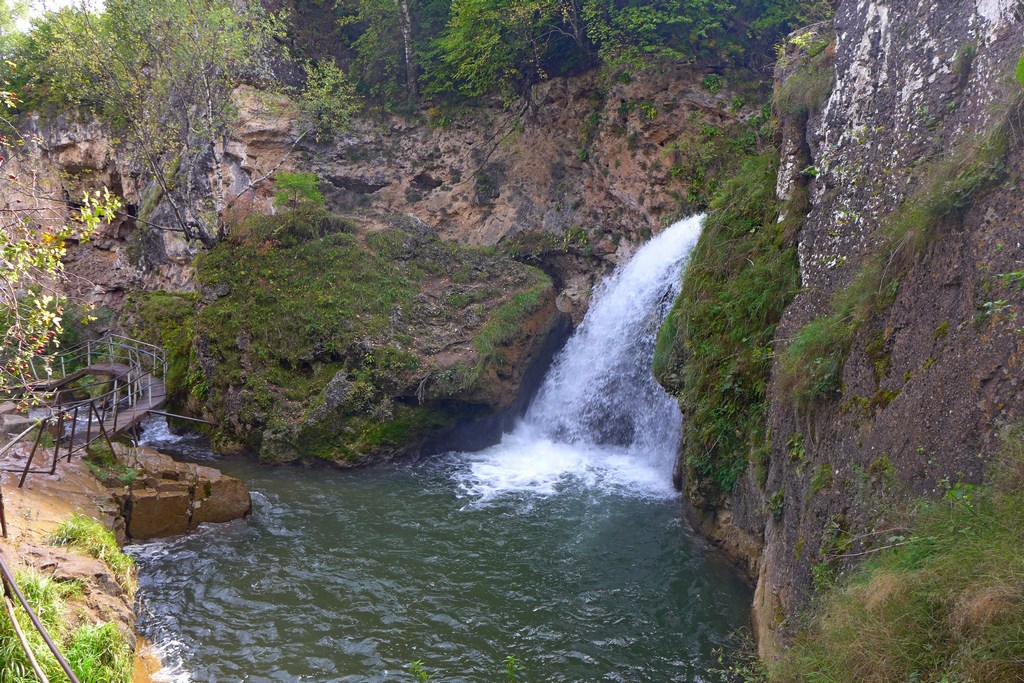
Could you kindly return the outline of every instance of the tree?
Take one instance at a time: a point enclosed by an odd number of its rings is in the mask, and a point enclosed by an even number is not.
[[[231,93],[241,82],[267,80],[272,76],[271,57],[275,37],[280,33],[280,23],[256,3],[221,0],[108,0],[101,15],[93,13],[83,6],[67,8],[37,21],[25,52],[28,67],[25,85],[34,99],[64,107],[90,107],[121,136],[121,150],[159,189],[171,212],[174,225],[190,239],[197,238],[209,244],[223,235],[222,217],[231,200],[224,173],[226,139],[236,110]]]
[[[0,329],[3,333],[0,348],[0,395],[22,398],[34,374],[49,375],[49,356],[62,330],[62,317],[65,303],[60,289],[66,245],[69,240],[85,241],[102,222],[113,220],[121,202],[105,189],[85,194],[72,211],[59,190],[49,190],[36,182],[37,174],[12,172],[19,164],[23,167],[31,165],[31,143],[22,138],[13,123],[3,116],[0,121],[8,133],[0,135],[1,163],[7,170],[2,187],[5,202],[0,208]],[[15,108],[16,98],[10,91],[0,91],[0,102],[8,109]]]
[[[307,62],[305,66],[306,80],[305,89],[297,96],[299,107],[311,125],[318,139],[327,138],[348,127],[352,118],[358,109],[358,100],[354,87],[340,68],[332,61],[322,61],[317,63]]]
[[[576,49],[585,48],[585,37],[579,15],[579,8],[574,0],[453,0],[451,10],[451,17],[445,32],[437,41],[447,73],[442,72],[434,81],[433,92],[454,87],[459,93],[469,96],[479,96],[496,90],[509,99],[516,96],[526,97],[534,82],[547,76],[547,62],[549,47],[563,39],[568,39]]]

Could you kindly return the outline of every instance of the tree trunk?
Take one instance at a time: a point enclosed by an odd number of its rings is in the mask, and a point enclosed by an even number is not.
[[[407,85],[410,105],[415,106],[418,99],[418,89],[416,69],[413,57],[412,34],[412,20],[408,0],[398,0],[400,15],[400,28],[403,42]]]

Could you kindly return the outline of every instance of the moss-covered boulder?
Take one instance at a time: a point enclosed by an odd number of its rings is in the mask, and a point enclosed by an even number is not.
[[[552,281],[542,272],[489,250],[456,245],[439,240],[426,226],[408,215],[343,220],[318,210],[297,210],[273,217],[254,217],[238,228],[230,239],[200,257],[196,265],[197,293],[193,300],[156,291],[137,298],[132,307],[136,328],[164,343],[172,357],[169,385],[180,406],[218,422],[214,442],[225,449],[239,445],[258,452],[263,459],[280,462],[317,458],[352,466],[419,451],[422,445],[463,422],[483,418],[514,406],[523,377],[559,321]],[[191,316],[179,310],[184,304],[194,307]]]

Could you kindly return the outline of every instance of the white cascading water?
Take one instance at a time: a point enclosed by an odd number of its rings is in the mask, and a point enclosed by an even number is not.
[[[591,306],[584,320],[554,362],[523,421],[497,445],[479,453],[462,455],[470,467],[457,476],[465,492],[482,502],[504,493],[519,491],[553,495],[568,479],[639,495],[671,495],[670,471],[681,435],[681,417],[675,401],[656,382],[650,372],[657,333],[678,293],[682,268],[701,231],[704,216],[696,216],[675,223],[641,248],[633,258],[595,288]]]

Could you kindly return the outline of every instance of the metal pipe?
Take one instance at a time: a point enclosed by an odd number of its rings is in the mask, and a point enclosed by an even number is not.
[[[0,535],[4,538],[8,538],[8,530],[4,502],[2,486],[2,474],[0,474]]]
[[[67,461],[70,462],[75,440],[78,417],[80,405],[75,405],[73,409],[73,413],[71,430],[68,447]]]
[[[39,444],[43,431],[44,426],[49,418],[44,418],[39,424],[35,441],[31,452],[19,482],[18,489],[23,487],[31,466],[34,456]]]
[[[86,449],[91,442],[91,431],[93,414],[95,411],[94,401],[90,401],[88,405],[89,407],[89,411],[87,417],[87,424],[86,445]]]
[[[57,428],[57,433],[55,439],[53,462],[50,473],[51,475],[55,474],[58,461],[60,445],[60,440],[63,434],[63,426],[65,413],[63,411],[59,413]]]
[[[70,683],[81,683],[50,637],[34,612],[17,586],[11,573],[4,559],[3,552],[0,550],[0,572],[3,580],[5,595],[13,593],[44,640],[47,646],[69,679]]]

